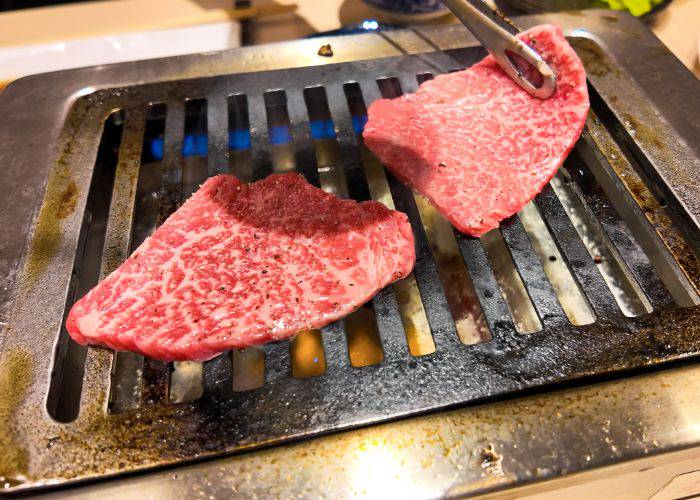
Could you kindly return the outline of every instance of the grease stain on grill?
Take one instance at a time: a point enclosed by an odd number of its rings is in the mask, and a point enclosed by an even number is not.
[[[79,191],[74,181],[70,181],[66,187],[59,196],[59,197],[56,209],[56,217],[59,219],[64,219],[74,212],[77,201],[77,196]]]
[[[656,147],[663,150],[668,148],[668,146],[662,139],[661,133],[657,130],[650,128],[642,122],[635,116],[628,113],[623,113],[622,117],[624,121],[624,125],[627,127],[631,134],[641,141],[653,144]]]
[[[582,38],[575,38],[569,41],[584,65],[587,73],[594,76],[601,77],[605,76],[611,73],[615,74],[619,72],[599,45],[595,41]]]
[[[19,433],[17,422],[21,416],[18,411],[24,399],[27,389],[34,379],[33,360],[28,352],[15,348],[3,353],[0,359],[0,426],[1,430],[0,435],[0,484],[0,489],[16,486],[24,482],[28,471],[29,453],[21,443],[23,440]]]
[[[83,127],[86,123],[95,119],[96,109],[103,119],[112,114],[112,110],[106,112],[100,109],[99,100],[93,95],[89,95],[77,102],[69,115],[59,140],[61,145],[60,152],[47,183],[44,200],[39,212],[33,237],[25,265],[23,286],[28,289],[34,287],[46,270],[49,262],[56,254],[60,248],[63,230],[63,222],[74,212],[80,191],[71,173],[71,164],[77,154],[73,149],[83,131]]]
[[[35,284],[46,269],[48,263],[58,250],[60,246],[62,231],[62,221],[72,214],[75,208],[79,191],[67,168],[60,166],[49,180],[47,186],[44,203],[39,213],[32,245],[28,254],[26,267],[27,279],[26,286],[30,287]]]

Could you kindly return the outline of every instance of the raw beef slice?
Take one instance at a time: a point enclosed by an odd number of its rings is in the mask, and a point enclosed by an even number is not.
[[[516,213],[549,182],[581,134],[589,106],[585,72],[581,62],[564,37],[560,27],[542,24],[518,36],[540,53],[558,75],[555,93],[545,101],[531,97],[505,74],[490,55],[465,71],[441,75],[423,84],[416,93],[389,100],[377,100],[369,107],[368,120],[363,134],[365,143],[396,176],[422,194],[462,232],[478,236],[498,226],[500,221]]]
[[[289,337],[301,330],[321,327],[347,314],[371,298],[379,289],[411,272],[415,259],[413,234],[406,216],[379,203],[341,200],[311,185],[297,174],[273,175],[252,184],[244,184],[229,174],[211,178],[116,270],[74,305],[67,319],[67,330],[77,342],[133,351],[162,360],[207,360],[228,349],[246,347]]]

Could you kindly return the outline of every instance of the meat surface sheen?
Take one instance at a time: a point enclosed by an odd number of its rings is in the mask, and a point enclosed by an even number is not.
[[[490,56],[464,71],[440,75],[422,85],[417,92],[391,100],[383,99],[375,101],[368,110],[368,120],[363,133],[365,143],[394,175],[422,194],[462,232],[478,236],[498,226],[500,221],[514,214],[537,195],[552,178],[582,132],[589,106],[585,72],[582,63],[566,40],[560,28],[552,25],[540,25],[520,34],[520,38],[540,53],[558,76],[555,94],[544,101],[530,96],[507,76]]]
[[[297,174],[280,174],[246,185],[228,174],[211,178],[119,267],[73,306],[67,320],[67,331],[78,342],[138,352],[149,357],[166,360],[207,360],[231,348],[243,348],[289,337],[301,330],[321,327],[353,311],[389,283],[410,274],[415,262],[414,238],[406,216],[379,203],[342,200],[311,185]]]

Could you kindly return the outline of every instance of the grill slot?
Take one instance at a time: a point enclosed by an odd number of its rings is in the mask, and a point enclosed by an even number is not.
[[[417,356],[428,354],[435,350],[428,320],[418,288],[415,269],[410,275],[392,285],[393,297],[387,293],[378,294],[373,301],[375,309],[379,309],[383,314],[377,314],[379,331],[382,339],[382,346],[386,357],[397,359],[404,358],[406,344],[411,354]],[[392,194],[385,174],[378,160],[365,147],[359,134],[356,138],[360,154],[360,160],[364,173],[353,171],[355,180],[361,185],[362,197],[358,200],[371,199],[381,202],[390,208],[395,208],[395,198]],[[350,113],[360,112],[353,117],[356,125],[366,120],[366,108],[363,97],[363,91],[359,86],[349,85],[344,88]],[[394,315],[395,306],[398,310],[401,326],[397,331],[404,331],[405,343],[394,339],[397,330],[395,318],[388,318]],[[339,109],[332,112],[333,116],[344,112]],[[410,217],[415,234],[414,217]],[[417,259],[421,257],[420,251],[417,251]],[[387,320],[383,329],[382,320]],[[356,131],[362,131],[356,127]]]
[[[290,343],[291,356],[292,360],[292,376],[296,378],[304,378],[322,375],[326,372],[326,361],[323,342],[320,330],[315,329],[302,331],[296,334]]]
[[[251,141],[250,124],[248,114],[247,96],[241,94],[235,94],[227,98],[228,118],[229,150],[230,157],[229,164],[229,171],[234,174],[241,180],[245,182],[251,182],[253,179],[251,149]]]
[[[462,261],[451,224],[421,195],[414,192],[414,197],[423,226],[427,236],[439,275],[459,338],[464,344],[473,344],[490,340],[491,336],[484,318],[470,278]],[[423,73],[416,76],[416,82],[421,83],[433,78],[432,73]]]
[[[162,224],[179,206],[183,200],[183,178],[184,158],[183,153],[185,120],[186,114],[184,101],[173,101],[166,104],[166,114],[163,145],[162,175],[159,200],[159,206],[158,225]],[[168,399],[171,364],[163,361],[146,358],[144,362],[142,400],[142,404],[161,404]]]
[[[78,245],[67,305],[64,316],[68,313],[73,304],[97,284],[100,277],[100,268],[107,227],[112,187],[115,181],[115,173],[117,169],[117,152],[123,129],[123,114],[118,111],[109,115],[105,122],[94,166],[94,172],[90,184],[83,222],[83,227]],[[65,327],[65,320],[56,348],[55,359],[47,401],[47,409],[50,415],[60,422],[69,422],[75,419],[78,414],[83,381],[87,347],[78,344],[69,337]],[[74,184],[65,191],[60,201],[65,207],[56,207],[60,210],[74,203],[79,188]]]
[[[455,233],[436,211],[387,172],[363,144],[361,134],[369,104],[383,95],[394,96],[439,72],[470,64],[484,54],[479,48],[291,70],[231,75],[102,90],[76,100],[59,145],[74,178],[86,187],[98,174],[95,157],[105,115],[122,108],[123,132],[118,157],[112,152],[113,181],[105,193],[84,192],[68,222],[79,228],[85,205],[102,198],[105,244],[86,260],[89,224],[74,233],[67,230],[62,249],[51,261],[51,279],[35,271],[37,250],[49,224],[42,208],[27,256],[25,290],[10,321],[15,334],[4,342],[25,344],[38,328],[59,339],[55,368],[61,368],[68,339],[58,321],[73,299],[77,277],[67,289],[71,265],[84,286],[83,268],[103,277],[116,266],[209,175],[229,171],[247,182],[277,171],[295,170],[323,189],[358,200],[377,199],[408,213],[416,239],[418,262],[412,276],[379,292],[373,300],[348,317],[316,332],[303,332],[295,340],[227,353],[203,365],[163,363],[129,354],[88,349],[82,394],[60,373],[52,380],[48,398],[40,387],[27,404],[46,402],[51,416],[62,423],[37,418],[40,436],[62,436],[48,446],[32,436],[32,462],[47,470],[50,478],[84,478],[231,452],[501,396],[554,383],[696,356],[700,350],[694,257],[660,205],[651,206],[630,154],[615,143],[615,116],[600,114],[597,102],[587,131],[554,185],[492,235],[496,244]],[[626,317],[566,210],[573,202],[593,225],[643,308]],[[523,318],[510,294],[502,294],[500,266],[508,269],[510,283],[519,283],[519,304],[529,308],[530,328],[515,328]],[[60,299],[56,319],[37,322],[31,313]],[[85,463],[53,459],[57,456],[87,456]],[[53,190],[47,189],[45,207],[51,204]],[[119,457],[102,450],[126,449]],[[75,262],[59,265],[76,251]],[[84,440],[86,429],[94,439]]]
[[[306,105],[313,145],[318,167],[319,187],[342,198],[349,198],[348,184],[342,164],[342,158],[335,131],[334,123],[328,105],[327,94],[322,86],[304,88],[304,98]],[[356,367],[367,366],[381,362],[384,357],[377,327],[375,313],[370,302],[344,318],[324,331],[324,343],[331,356],[339,365],[343,365],[348,356],[352,365]],[[342,340],[344,327],[347,344]]]
[[[596,264],[608,287],[613,294],[618,305],[626,316],[636,316],[650,312],[652,308],[614,247],[598,222],[592,215],[589,208],[583,204],[569,184],[568,179],[557,173],[550,183],[559,200],[565,205],[567,213],[590,255]],[[575,169],[575,165],[568,167]]]
[[[495,229],[480,237],[480,241],[486,253],[504,299],[512,317],[516,328],[521,333],[533,333],[541,330],[542,326],[521,278],[514,264],[513,259],[501,233],[500,229]]]
[[[598,317],[604,316],[615,317],[620,313],[614,298],[584,245],[561,203],[550,186],[547,186],[536,200],[539,208],[545,219],[550,231],[555,237],[561,252],[567,261],[569,268],[573,270],[581,288],[586,294],[594,310]]]
[[[250,348],[242,350],[235,350],[232,354],[232,368],[233,372],[232,377],[233,390],[240,392],[256,389],[263,386],[265,379],[265,351],[261,348]]]
[[[515,320],[517,330],[524,333],[532,333],[540,330],[541,325],[525,288],[514,266],[512,259],[499,230],[497,229],[482,237],[481,242],[486,252],[504,298],[511,314]],[[403,94],[402,85],[397,77],[378,79],[379,86],[384,98],[393,98]],[[437,218],[437,212],[424,201],[417,204],[428,209],[423,218],[430,217],[430,212],[436,213],[433,218]],[[451,283],[445,287],[447,296],[452,298],[455,294],[449,290],[453,285],[449,279],[443,279],[442,284]],[[458,309],[458,304],[453,303],[450,307],[454,321],[455,315],[454,311]],[[473,296],[473,291],[469,287],[465,289],[467,296]],[[412,81],[408,80],[409,90],[415,90],[415,86]],[[483,331],[476,331],[478,338],[485,336]],[[431,231],[423,223],[423,229],[427,232]],[[442,270],[441,275],[447,274],[447,270]],[[402,190],[407,191],[406,187],[400,186]],[[459,337],[470,336],[463,333]],[[480,323],[477,315],[476,324]],[[421,196],[414,193],[414,197]],[[443,261],[439,257],[438,262]]]
[[[166,109],[164,104],[150,106],[146,116],[142,141],[135,128],[133,139],[127,143],[129,128],[123,139],[130,149],[120,151],[120,159],[126,161],[131,156],[130,162],[137,164],[135,196],[132,202],[125,195],[124,208],[133,203],[133,217],[130,216],[131,209],[123,211],[120,218],[124,220],[123,233],[115,235],[120,243],[114,246],[115,254],[109,266],[113,269],[142,243],[156,228],[159,215],[159,197],[162,174],[163,140]],[[116,414],[139,406],[142,386],[143,356],[129,352],[117,352],[114,356],[110,397],[110,410]],[[115,182],[115,199],[120,190]],[[103,276],[111,271],[103,267]],[[141,143],[140,163],[137,152]]]
[[[184,135],[182,150],[183,160],[182,172],[181,205],[193,194],[209,175],[208,146],[209,141],[208,126],[208,108],[206,99],[194,99],[185,101],[185,112]],[[174,403],[195,400],[202,396],[204,390],[202,381],[203,367],[201,362],[176,362],[172,364],[170,373],[169,390],[169,400]],[[217,171],[210,172],[215,175]]]
[[[292,144],[298,144],[301,140],[308,139],[308,134],[302,128],[303,122],[300,117],[300,101],[292,100],[291,113],[288,107],[286,92],[280,90],[266,92],[265,96],[269,142],[272,152],[272,166],[275,173],[297,171],[306,177],[309,182],[318,185],[318,174],[315,167],[315,161],[308,161],[306,157],[297,158],[294,153],[300,150]],[[295,378],[303,378],[321,375],[326,372],[326,361],[320,330],[308,330],[297,333],[290,343],[292,374]],[[290,120],[290,113],[294,119],[294,126]]]
[[[579,199],[585,202],[592,221],[596,221],[604,231],[610,245],[615,245],[610,249],[615,251],[615,257],[627,265],[623,267],[634,275],[635,294],[644,300],[642,314],[651,311],[653,307],[662,307],[669,304],[672,299],[640,245],[636,241],[632,233],[614,208],[607,195],[602,189],[576,151],[569,156],[571,160],[567,169],[561,172],[559,178]],[[641,287],[645,290],[649,298],[642,292]]]

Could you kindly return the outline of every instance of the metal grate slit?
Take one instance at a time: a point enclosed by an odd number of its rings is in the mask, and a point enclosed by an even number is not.
[[[501,230],[497,228],[486,233],[479,238],[489,261],[502,295],[518,332],[523,333],[534,333],[541,330],[542,325],[521,277],[514,263],[513,258],[503,238]]]
[[[341,154],[336,135],[334,122],[329,109],[325,88],[320,86],[304,88],[304,98],[308,114],[309,128],[317,163],[320,188],[342,198],[349,198],[349,192],[345,171],[341,162]],[[348,357],[352,366],[359,367],[380,363],[384,358],[373,308],[371,303],[323,330],[324,344],[331,360],[330,364],[333,368],[346,365]]]
[[[338,90],[329,102],[333,118],[341,134],[345,135],[346,142],[353,144],[345,149],[350,160],[347,172],[348,189],[352,198],[361,201],[377,198],[381,193],[375,188],[373,193],[368,183],[372,173],[377,170],[367,166],[368,152],[363,144],[361,135],[366,119],[366,110],[360,86],[357,82],[346,82],[342,88],[342,93]],[[381,291],[373,298],[372,303],[385,360],[393,362],[404,359],[410,350],[404,326],[403,318],[406,312],[400,310],[395,285]],[[358,365],[366,365],[359,359]]]
[[[122,136],[105,237],[100,273],[100,281],[114,270],[128,257],[132,250],[135,218],[134,214],[142,196],[143,188],[140,173],[144,155],[144,142],[145,130],[148,126],[147,110],[143,107],[126,110],[124,128]],[[112,358],[108,409],[114,413],[119,413],[137,406],[140,397],[142,357],[132,352],[116,352]],[[99,353],[94,348],[88,352],[88,362],[99,357]]]
[[[652,308],[668,306],[673,300],[657,273],[648,257],[625,222],[620,216],[601,187],[591,173],[577,151],[572,151],[568,168],[562,171],[562,176],[575,194],[585,205],[596,218],[607,235],[610,241],[650,302]]]
[[[435,331],[430,323],[425,303],[422,298],[418,282],[418,278],[421,268],[431,264],[424,257],[425,252],[421,250],[421,241],[425,246],[425,236],[417,233],[416,220],[417,215],[414,210],[413,216],[409,215],[414,232],[417,237],[417,261],[413,272],[408,276],[392,285],[399,308],[404,331],[406,336],[410,353],[414,356],[421,356],[433,353],[436,349],[434,338]],[[410,191],[401,186],[396,186],[400,192],[395,191],[391,185],[390,180],[377,158],[360,141],[361,157],[367,182],[372,198],[391,208],[404,209],[401,205],[409,195]],[[378,79],[378,82],[388,82],[392,87],[392,92],[400,92],[400,87],[397,79],[393,78]],[[366,117],[366,107],[361,93],[351,94],[348,98],[363,100],[359,107]]]
[[[524,229],[530,242],[532,249],[539,260],[544,272],[556,295],[557,299],[571,324],[579,326],[590,324],[596,320],[592,310],[560,252],[542,217],[540,212],[534,202],[530,202],[518,213],[518,218]],[[535,304],[539,311],[542,302],[535,300]],[[504,234],[508,234],[508,229],[504,229]]]
[[[251,152],[251,138],[250,123],[248,115],[248,103],[246,95],[242,94],[236,94],[228,97],[227,101],[228,113],[228,136],[229,158],[229,171],[239,179],[244,182],[249,182],[253,181],[252,161]]]
[[[184,139],[182,147],[182,171],[181,204],[185,202],[199,187],[206,179],[209,173],[208,146],[209,141],[208,118],[208,104],[206,99],[192,99],[186,101],[184,109],[185,116],[184,131]],[[175,361],[172,365],[170,376],[169,399],[170,403],[179,403],[198,399],[204,394],[203,379],[203,363],[190,361]],[[217,365],[210,365],[211,368]]]
[[[252,347],[244,350],[236,350],[232,351],[232,389],[237,392],[242,392],[256,389],[262,387],[265,382],[265,352],[262,348]]]
[[[124,114],[120,111],[114,111],[105,121],[89,188],[81,233],[76,252],[69,292],[69,298],[65,306],[64,323],[57,343],[46,405],[50,416],[61,422],[69,422],[78,417],[83,381],[87,347],[78,344],[68,336],[65,326],[65,317],[73,304],[98,283],[109,210],[118,158],[117,154],[122,135]],[[69,205],[75,203],[75,198],[79,195],[77,186],[73,185],[63,195],[59,201]],[[67,209],[58,205],[57,210]]]
[[[267,91],[264,95],[266,108],[268,139],[271,155],[273,172],[280,173],[295,171],[303,173],[310,182],[317,184],[314,164],[298,163],[292,143],[298,143],[299,127],[293,133],[287,94],[284,90]],[[321,375],[326,371],[325,355],[320,331],[316,329],[299,332],[288,342],[282,342],[278,344],[288,344],[292,376],[296,378],[304,378]],[[280,346],[265,352],[277,353],[281,350]],[[270,366],[266,359],[266,367]],[[297,119],[294,124],[299,124]]]
[[[129,244],[128,255],[137,248],[157,227],[159,215],[159,202],[162,174],[163,142],[165,127],[166,106],[162,104],[154,104],[149,107],[147,112],[140,161],[131,225],[131,236]],[[112,369],[112,379],[110,399],[110,408],[113,413],[120,413],[138,407],[142,390],[144,357],[135,353],[125,351],[115,353]]]
[[[637,316],[651,312],[651,305],[610,240],[600,225],[599,221],[590,213],[590,209],[577,197],[562,174],[558,173],[550,183],[583,243],[591,258],[596,265],[622,312],[629,317]]]
[[[413,205],[415,205],[418,220],[425,234],[438,275],[458,338],[463,344],[474,344],[490,340],[491,336],[472,284],[463,262],[450,224],[425,198],[405,187],[399,186],[397,182],[393,182],[394,189],[400,189],[404,196],[410,191],[414,202],[405,206],[406,211],[413,211]],[[384,98],[392,98],[403,94],[403,88],[398,78],[379,79],[378,84]],[[442,328],[444,333],[442,343],[449,347],[454,341],[452,327]],[[410,91],[415,85],[412,81],[407,81]],[[427,296],[436,296],[432,290]]]
[[[573,270],[580,289],[584,292],[597,317],[605,316],[614,318],[620,315],[620,310],[614,297],[607,285],[594,261],[568,216],[561,202],[554,192],[552,187],[548,184],[537,197],[535,201],[545,221],[550,233],[554,236],[561,255],[565,258],[568,267]]]
[[[160,189],[159,204],[158,225],[162,224],[180,205],[183,200],[183,175],[186,114],[185,103],[181,101],[174,101],[167,104],[164,131],[162,163],[162,176]],[[144,362],[142,400],[142,404],[158,404],[168,400],[170,379],[172,364],[158,360],[146,358]]]

